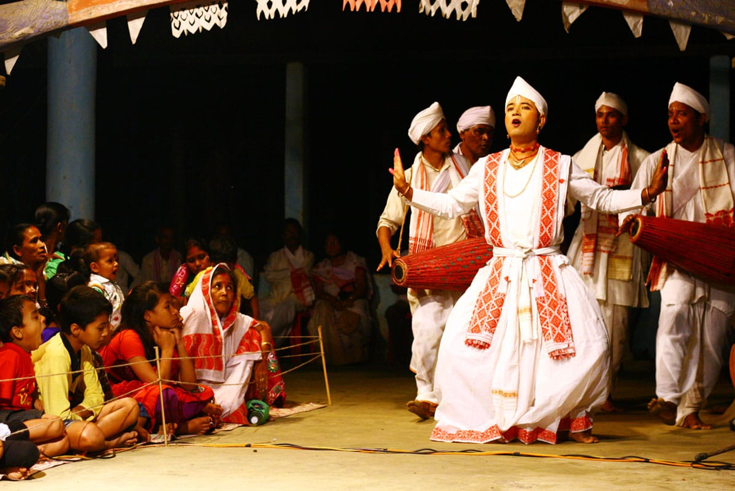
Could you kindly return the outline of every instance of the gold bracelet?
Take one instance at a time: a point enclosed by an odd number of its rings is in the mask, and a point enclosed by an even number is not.
[[[411,190],[411,186],[409,185],[407,189],[403,193],[399,192],[398,191],[399,196],[404,197],[405,197],[407,193]]]

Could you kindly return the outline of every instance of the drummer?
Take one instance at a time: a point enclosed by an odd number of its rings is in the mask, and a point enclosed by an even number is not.
[[[424,290],[408,289],[408,297],[412,315],[413,342],[410,368],[416,374],[417,396],[407,403],[407,409],[424,420],[432,417],[439,401],[434,389],[434,374],[438,349],[447,319],[460,293],[441,290]],[[416,188],[444,193],[456,186],[468,172],[470,166],[464,157],[451,152],[451,133],[440,103],[434,102],[431,106],[421,111],[414,117],[408,132],[409,137],[419,150],[414,159],[413,166],[406,171],[406,178]],[[409,253],[414,253],[466,239],[467,235],[461,218],[448,219],[436,218],[425,212],[412,208],[409,230]],[[384,210],[379,220],[377,234],[382,253],[382,259],[377,269],[392,265],[393,258],[400,256],[391,246],[391,236],[402,227],[405,215],[405,201],[396,189],[392,187]],[[480,223],[477,214],[474,214],[475,223]]]
[[[735,289],[709,284],[669,265],[654,256],[648,280],[652,291],[661,290],[661,305],[656,344],[656,397],[649,404],[649,410],[667,424],[694,429],[710,429],[700,419],[698,413],[717,381],[723,361],[722,351],[728,325],[735,311]],[[705,128],[710,116],[710,105],[703,95],[684,84],[676,83],[669,99],[668,125],[673,141],[647,158],[643,163],[632,185],[634,189],[644,188],[649,181],[661,154],[666,151],[671,164],[666,191],[656,203],[648,207],[655,216],[734,227],[735,222],[733,214],[735,187],[735,149],[733,145],[707,135]]]

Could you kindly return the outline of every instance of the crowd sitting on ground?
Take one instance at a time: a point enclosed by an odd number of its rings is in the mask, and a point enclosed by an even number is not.
[[[237,261],[244,257],[249,271],[253,268],[228,231],[218,233],[211,241],[195,238],[186,240],[183,257],[173,247],[173,229],[161,226],[156,235],[157,249],[145,257],[142,269],[131,263],[125,279],[132,288],[124,289],[116,282],[122,267],[117,245],[102,240],[102,228],[92,220],[81,219],[70,222],[70,211],[62,204],[50,202],[38,207],[35,224],[25,222],[9,228],[6,251],[0,262],[0,472],[12,479],[25,479],[37,461],[71,453],[103,454],[108,451],[150,441],[155,433],[196,435],[211,432],[227,423],[249,425],[248,403],[256,398],[272,406],[281,406],[287,397],[269,324],[259,319],[259,306],[250,274]]]

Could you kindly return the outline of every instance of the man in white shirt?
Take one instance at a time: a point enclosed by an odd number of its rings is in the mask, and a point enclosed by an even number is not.
[[[648,278],[651,290],[661,290],[661,308],[656,343],[656,397],[649,405],[649,410],[667,424],[674,424],[693,429],[710,429],[699,419],[698,412],[717,381],[723,361],[722,350],[728,327],[735,311],[735,288],[712,284],[698,279],[688,272],[675,268],[654,256]],[[668,124],[673,141],[645,159],[632,185],[635,190],[644,186],[663,152],[667,153],[670,163],[668,187],[653,208],[657,216],[730,227],[734,225],[735,163],[735,146],[705,134],[705,125],[709,118],[710,107],[704,96],[687,86],[677,82],[669,99]],[[620,215],[626,222],[631,218]]]
[[[461,141],[452,151],[456,154],[461,155],[467,159],[471,165],[489,154],[494,135],[495,125],[495,115],[491,106],[480,106],[470,108],[463,113],[457,123],[457,128]]]
[[[412,313],[412,328],[414,337],[410,367],[416,375],[417,391],[416,398],[407,404],[408,410],[424,419],[432,418],[440,397],[434,389],[434,375],[439,345],[448,316],[461,293],[442,290],[426,290],[408,289],[408,298]],[[441,107],[436,101],[428,108],[418,113],[413,120],[408,133],[413,143],[419,147],[413,166],[406,172],[407,180],[411,181],[414,187],[443,193],[455,187],[467,174],[469,166],[463,157],[451,154],[451,134]],[[466,238],[465,229],[461,218],[448,219],[438,218],[412,207],[409,231],[409,254],[460,241]],[[379,220],[377,234],[383,256],[378,271],[387,264],[392,266],[392,260],[399,255],[390,245],[391,236],[404,224],[406,204],[394,187],[390,193],[384,210]]]
[[[623,358],[628,329],[629,311],[631,307],[648,307],[648,299],[645,287],[645,273],[648,257],[645,251],[632,245],[627,234],[617,237],[618,216],[598,212],[582,204],[581,220],[569,248],[568,256],[585,283],[595,295],[603,315],[610,339],[610,393]],[[573,161],[597,182],[615,189],[628,189],[642,162],[650,153],[633,144],[624,129],[628,121],[628,106],[621,97],[613,93],[603,92],[595,103],[595,119],[598,132],[583,148],[573,156]],[[610,397],[602,407],[602,411],[616,411]],[[573,208],[577,201],[571,198],[568,203]]]

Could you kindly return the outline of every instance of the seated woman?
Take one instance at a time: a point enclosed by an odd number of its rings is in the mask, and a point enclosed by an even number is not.
[[[338,365],[367,361],[372,322],[369,311],[368,299],[371,292],[369,277],[365,260],[352,252],[344,250],[342,242],[337,234],[330,232],[325,241],[326,259],[317,264],[312,273],[313,282],[315,287],[316,302],[313,314],[308,325],[309,335],[318,336],[318,326],[322,326],[322,332],[327,363]]]
[[[204,239],[196,238],[191,238],[184,242],[185,262],[178,269],[170,283],[169,292],[180,301],[183,306],[186,302],[190,293],[192,284],[200,273],[211,266],[210,256],[207,244]]]
[[[197,385],[193,361],[188,358],[181,335],[181,319],[174,299],[164,286],[156,282],[148,281],[134,288],[123,304],[121,326],[108,345],[102,348],[101,353],[115,396],[130,395],[142,406],[138,430],[152,431],[162,423],[162,416],[159,387],[156,382],[159,376],[166,382],[163,386],[166,423],[173,423],[177,434],[202,434],[212,429],[218,424],[223,408],[212,402],[214,394],[211,388]],[[155,362],[146,362],[155,358],[154,346],[159,346],[160,374],[156,372]],[[116,367],[129,362],[133,365]]]
[[[219,264],[204,272],[187,304],[181,311],[184,320],[183,339],[190,356],[195,357],[196,377],[198,381],[213,388],[216,400],[223,407],[223,421],[248,425],[246,402],[251,399],[260,399],[271,405],[281,405],[286,396],[278,362],[273,351],[273,340],[268,325],[238,312],[236,300],[238,294],[235,276],[226,264]]]
[[[22,263],[15,264],[6,264],[0,265],[0,269],[2,278],[10,278],[9,288],[4,296],[21,295],[27,295],[37,300],[39,286],[36,273],[28,266]]]

